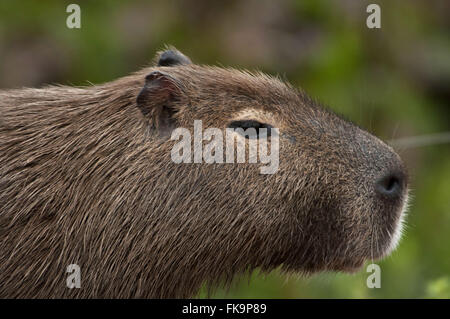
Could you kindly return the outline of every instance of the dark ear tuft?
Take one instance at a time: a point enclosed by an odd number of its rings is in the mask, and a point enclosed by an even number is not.
[[[174,78],[160,71],[154,71],[147,75],[145,79],[145,84],[136,99],[137,105],[145,117],[151,122],[153,127],[157,129],[161,135],[166,135],[172,131],[175,126],[175,120],[174,116],[177,111],[177,106],[183,95],[183,92],[178,81]]]
[[[157,66],[166,66],[185,65],[192,64],[191,60],[183,54],[177,50],[175,49],[171,49],[164,51],[158,55],[157,62]]]

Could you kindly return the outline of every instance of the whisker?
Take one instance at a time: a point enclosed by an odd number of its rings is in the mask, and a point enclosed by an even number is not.
[[[370,245],[371,262],[373,265],[374,261],[374,255],[373,251],[374,235],[376,235],[375,232],[374,219],[373,214],[370,215],[371,223],[371,228]]]
[[[396,134],[399,127],[400,126],[399,123],[397,123],[394,128],[394,129],[392,133],[391,141],[394,140],[395,140]]]

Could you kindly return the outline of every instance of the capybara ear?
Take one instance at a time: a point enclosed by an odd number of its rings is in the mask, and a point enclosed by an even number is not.
[[[169,49],[161,52],[157,54],[156,59],[157,66],[166,66],[185,65],[192,64],[191,60],[186,56],[179,51],[173,48]]]
[[[158,71],[154,71],[147,75],[145,79],[145,84],[137,98],[137,106],[152,125],[152,127],[158,130],[161,135],[166,135],[171,133],[175,126],[176,122],[175,115],[177,111],[177,106],[184,95],[179,82],[171,76],[165,73]]]

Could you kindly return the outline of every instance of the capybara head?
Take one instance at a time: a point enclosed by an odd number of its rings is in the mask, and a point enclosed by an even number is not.
[[[321,106],[303,92],[276,78],[262,74],[192,64],[191,60],[174,48],[158,54],[155,65],[130,76],[102,85],[84,88],[56,87],[3,91],[0,118],[0,164],[0,238],[3,248],[0,258],[5,285],[0,290],[3,296],[44,296],[121,297],[191,297],[205,281],[214,285],[256,268],[269,271],[280,266],[287,271],[308,273],[326,270],[355,272],[366,260],[379,259],[392,251],[400,238],[402,218],[407,199],[407,176],[401,159],[388,145],[372,135]],[[63,277],[65,266],[77,263],[82,269],[84,287],[71,291],[55,278]],[[260,170],[270,164],[250,160],[251,149],[263,144],[278,157],[270,173]],[[232,141],[244,147],[248,154],[245,161],[226,162],[226,156],[237,157],[235,148],[227,149],[224,140],[231,136]],[[25,286],[13,281],[24,274],[30,277]],[[174,149],[184,156],[185,161],[174,161]],[[192,136],[184,146],[179,148],[180,140]],[[194,137],[200,130],[201,140]]]

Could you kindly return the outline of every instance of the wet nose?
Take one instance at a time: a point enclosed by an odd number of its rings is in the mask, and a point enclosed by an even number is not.
[[[403,173],[395,172],[389,172],[377,180],[376,185],[376,191],[382,196],[394,199],[402,196],[405,183],[405,177]]]

